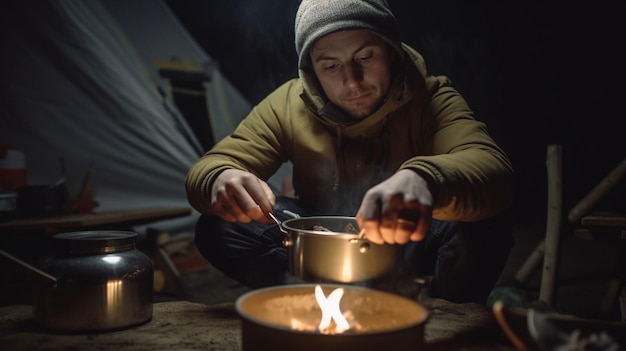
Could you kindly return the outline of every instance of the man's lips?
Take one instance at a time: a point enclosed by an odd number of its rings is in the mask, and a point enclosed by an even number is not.
[[[367,93],[352,97],[350,97],[346,98],[345,100],[349,102],[359,102],[366,99],[366,98],[370,96],[370,93]]]

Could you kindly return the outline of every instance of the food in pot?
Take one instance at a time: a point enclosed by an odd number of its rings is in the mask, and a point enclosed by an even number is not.
[[[348,223],[345,227],[343,231],[343,232],[348,233],[353,233],[358,234],[359,232],[352,223]],[[332,232],[332,231],[325,227],[321,225],[313,225],[313,230],[317,231],[321,231]]]
[[[348,223],[345,228],[344,231],[344,232],[349,233],[353,233],[358,234],[359,232],[352,223]]]

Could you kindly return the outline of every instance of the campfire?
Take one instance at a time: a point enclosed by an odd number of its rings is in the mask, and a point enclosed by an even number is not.
[[[357,349],[361,351],[378,350],[392,346],[394,350],[412,350],[423,341],[423,328],[428,316],[427,310],[416,301],[390,293],[357,286],[300,284],[254,290],[243,295],[236,301],[236,308],[242,319],[242,345],[244,351],[273,349],[290,350],[344,350]]]
[[[340,309],[340,301],[344,292],[343,288],[337,288],[331,292],[328,298],[325,297],[322,289],[318,284],[315,288],[315,294],[316,300],[322,311],[322,317],[318,327],[318,330],[325,334],[332,334],[344,332],[350,328],[350,323],[342,313]]]

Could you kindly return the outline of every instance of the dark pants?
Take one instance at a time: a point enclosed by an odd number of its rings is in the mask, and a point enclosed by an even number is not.
[[[513,244],[512,227],[509,214],[505,213],[481,222],[452,222],[433,220],[426,238],[422,241],[406,243],[403,265],[404,274],[417,277],[432,277],[429,287],[429,297],[441,298],[454,302],[471,302],[484,303],[502,271]],[[289,283],[287,249],[281,244],[286,235],[274,224],[268,225],[255,222],[247,223],[230,223],[213,216],[201,216],[196,225],[195,241],[198,248],[204,257],[216,268],[231,278],[251,288],[258,288]],[[286,209],[302,216],[323,215],[318,213],[313,214],[299,206],[295,199],[278,198],[274,213],[281,221],[293,218]]]

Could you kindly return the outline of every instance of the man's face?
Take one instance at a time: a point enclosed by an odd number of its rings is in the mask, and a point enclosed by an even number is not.
[[[370,115],[382,105],[388,91],[391,80],[391,63],[393,59],[393,52],[382,39],[366,30],[351,30],[332,33],[323,37],[316,41],[309,53],[314,71],[327,97],[337,106],[354,119],[360,120]]]

